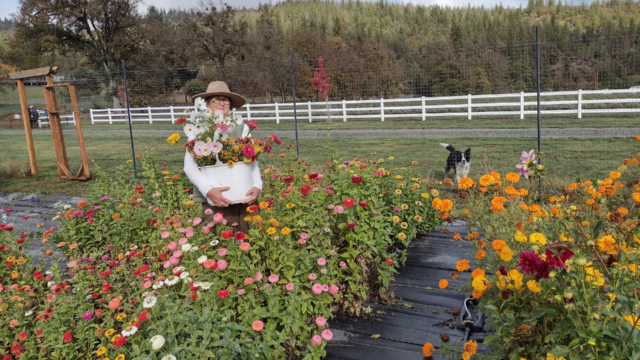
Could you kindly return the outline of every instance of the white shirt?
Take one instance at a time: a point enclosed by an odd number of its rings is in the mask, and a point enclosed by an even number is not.
[[[184,171],[188,178],[194,185],[206,198],[207,194],[214,186],[210,184],[210,181],[203,175],[193,157],[187,150],[185,155],[184,166]],[[257,161],[255,161],[251,164],[252,178],[253,186],[261,190],[263,186],[263,182],[261,178],[261,175]],[[243,131],[242,137],[246,137],[249,133],[249,128],[245,123]],[[196,137],[188,137],[189,142]]]

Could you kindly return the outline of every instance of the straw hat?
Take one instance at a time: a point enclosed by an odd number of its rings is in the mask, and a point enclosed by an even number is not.
[[[245,98],[238,94],[231,92],[230,91],[226,83],[222,81],[214,81],[209,84],[205,93],[195,94],[197,95],[192,96],[191,101],[194,102],[196,98],[201,97],[199,98],[206,99],[218,95],[222,95],[227,97],[231,100],[230,105],[231,108],[239,108],[243,106],[246,102]]]

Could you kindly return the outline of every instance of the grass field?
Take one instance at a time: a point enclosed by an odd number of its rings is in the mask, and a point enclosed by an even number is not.
[[[557,183],[566,184],[579,178],[603,177],[621,165],[623,159],[635,156],[640,149],[630,133],[630,138],[618,139],[545,139],[542,145],[549,177]],[[3,155],[0,159],[0,192],[82,194],[88,183],[58,179],[53,148],[50,133],[37,131],[34,136],[39,173],[35,178],[23,176],[29,168],[24,135],[0,133],[0,146],[3,150]],[[330,142],[341,158],[348,159],[358,156],[373,159],[395,157],[392,163],[387,162],[382,166],[388,168],[410,165],[410,161],[416,161],[423,177],[439,180],[444,179],[444,166],[448,152],[439,146],[440,139],[405,138],[335,138]],[[448,142],[472,148],[472,159],[471,176],[477,177],[490,167],[494,170],[503,173],[514,171],[521,153],[537,147],[536,138],[451,138]],[[126,161],[132,157],[129,137],[98,134],[85,134],[85,140],[87,152],[92,166],[97,165],[110,173],[115,173],[120,165],[127,165]],[[178,145],[169,146],[165,136],[141,136],[134,138],[136,153],[153,150],[161,161],[166,161],[176,168],[180,168],[185,154]],[[320,166],[327,158],[327,139],[323,138],[300,139],[300,156]],[[74,135],[65,137],[71,172],[77,171],[80,165],[80,157],[77,139]],[[278,159],[263,157],[260,164],[267,164]],[[276,154],[286,152],[283,147],[274,149]],[[294,140],[285,138],[286,143]]]

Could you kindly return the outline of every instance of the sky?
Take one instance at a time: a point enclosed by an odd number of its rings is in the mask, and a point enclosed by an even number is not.
[[[510,7],[519,7],[520,5],[527,6],[527,0],[404,0],[403,3],[409,3],[427,5],[437,4],[443,6],[466,6],[470,4],[472,6],[479,6],[483,5],[487,7],[499,4]],[[144,0],[144,5],[141,5],[141,10],[145,11],[148,6],[153,5],[158,7],[167,9],[173,7],[187,8],[198,7],[202,0]],[[8,17],[13,13],[17,12],[19,5],[19,0],[0,0],[0,18]],[[241,7],[256,8],[261,0],[227,0],[225,1],[235,7]],[[399,0],[390,0],[390,2],[402,2]],[[263,4],[268,1],[262,0]],[[576,3],[581,3],[581,0]],[[575,1],[568,1],[571,3]],[[275,4],[277,1],[273,1]]]

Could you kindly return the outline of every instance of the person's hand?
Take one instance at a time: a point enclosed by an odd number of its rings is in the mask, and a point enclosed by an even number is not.
[[[243,201],[243,204],[250,204],[256,201],[261,191],[262,190],[256,187],[252,187],[245,195],[247,196],[251,196],[249,198]]]
[[[207,194],[207,196],[213,203],[216,207],[227,207],[232,204],[232,201],[221,195],[221,192],[226,191],[230,189],[230,187],[213,187]]]

